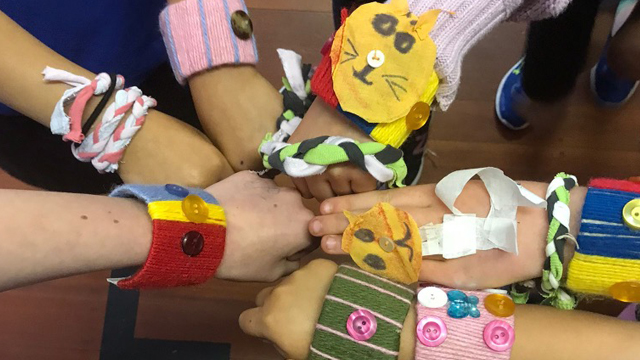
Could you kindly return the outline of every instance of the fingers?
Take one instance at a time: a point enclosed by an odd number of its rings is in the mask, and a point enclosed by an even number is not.
[[[266,300],[271,294],[275,287],[276,286],[271,286],[263,289],[257,294],[256,299],[256,305],[261,308],[264,304]]]
[[[322,214],[327,214],[341,212],[345,210],[362,209],[368,209],[380,202],[387,202],[397,207],[421,207],[444,206],[437,198],[435,194],[435,185],[429,184],[382,191],[375,191],[358,194],[343,196],[326,200],[321,205],[320,210]]]
[[[335,193],[333,191],[330,183],[328,179],[321,175],[307,178],[306,179],[309,190],[313,197],[319,201],[323,201],[330,198],[335,197]]]
[[[351,192],[355,194],[368,192],[376,190],[377,186],[377,181],[374,177],[367,173],[357,168],[358,171],[351,175],[351,180],[350,184]]]
[[[241,329],[248,335],[261,338],[265,338],[266,333],[266,329],[264,324],[263,315],[263,307],[257,307],[245,311],[240,315],[239,320],[239,324]]]
[[[302,197],[306,199],[310,199],[314,197],[313,196],[310,191],[305,178],[291,178],[292,181],[297,189],[300,193]]]
[[[342,237],[337,235],[328,235],[323,237],[321,243],[321,247],[327,254],[336,255],[343,255],[347,254],[341,249],[341,243]]]
[[[318,216],[311,220],[309,224],[309,230],[311,234],[315,236],[334,235],[341,234],[346,229],[349,224],[348,220],[344,214],[340,213]],[[358,214],[362,212],[359,211],[354,213]]]
[[[300,262],[298,261],[293,261],[283,260],[281,267],[282,273],[281,277],[288,275],[300,268]]]
[[[342,176],[337,177],[333,176],[329,176],[329,182],[333,191],[337,196],[348,195],[352,193],[351,184],[350,179],[346,177]]]

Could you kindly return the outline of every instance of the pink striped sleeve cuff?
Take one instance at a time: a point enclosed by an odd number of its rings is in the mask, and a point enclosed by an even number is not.
[[[176,79],[184,85],[189,77],[199,72],[223,65],[234,64],[254,64],[259,60],[254,37],[244,40],[237,37],[232,30],[231,17],[234,12],[239,11],[247,12],[246,6],[242,0],[186,0],[166,7],[160,14],[160,27]]]

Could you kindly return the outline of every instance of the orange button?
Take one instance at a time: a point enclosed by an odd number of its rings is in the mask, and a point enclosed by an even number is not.
[[[406,117],[406,125],[409,130],[415,130],[419,129],[425,125],[429,118],[430,112],[430,107],[427,103],[423,102],[417,102],[412,108]]]
[[[514,314],[515,310],[515,304],[510,297],[500,294],[491,294],[486,297],[484,301],[484,305],[488,312],[498,317],[508,317]]]
[[[625,282],[620,282],[613,285],[608,289],[612,297],[619,301],[631,303],[635,303],[640,302],[640,281],[629,281]]]
[[[185,197],[182,202],[182,209],[185,215],[189,221],[196,223],[202,223],[206,222],[209,214],[209,210],[206,202],[200,197],[194,194],[192,194]]]

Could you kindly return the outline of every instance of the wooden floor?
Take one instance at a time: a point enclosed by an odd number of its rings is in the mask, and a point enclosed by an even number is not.
[[[429,158],[422,181],[435,182],[453,170],[474,167],[497,166],[516,179],[548,180],[558,171],[575,173],[584,184],[592,176],[623,177],[640,174],[640,120],[640,97],[635,98],[621,110],[607,110],[596,107],[588,88],[587,76],[582,77],[575,92],[560,111],[536,111],[531,129],[519,134],[504,133],[495,121],[493,112],[495,91],[502,76],[520,56],[526,26],[517,24],[507,24],[501,26],[478,45],[465,60],[463,82],[457,101],[447,114],[437,114],[432,125],[429,148],[438,155]],[[108,287],[105,279],[109,273],[101,272],[42,284],[0,294],[0,360],[50,360],[99,359]],[[206,285],[194,288],[143,292],[140,296],[135,338],[144,338],[231,343],[230,353],[232,359],[275,359],[280,358],[269,344],[243,336],[237,325],[237,317],[242,310],[251,306],[255,295],[263,285],[253,284],[236,284],[214,281]],[[276,85],[282,75],[275,49],[281,47],[296,50],[304,56],[305,61],[317,63],[320,57],[318,51],[332,30],[330,0],[248,0],[261,54],[260,71]],[[609,15],[599,20],[592,58],[595,59],[608,29]],[[20,188],[25,186],[0,173],[0,188]]]

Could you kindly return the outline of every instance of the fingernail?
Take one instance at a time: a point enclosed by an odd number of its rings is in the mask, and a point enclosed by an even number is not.
[[[311,225],[311,229],[313,234],[316,235],[320,234],[322,230],[322,224],[320,220],[313,220]]]
[[[335,237],[329,237],[326,241],[325,245],[326,245],[327,250],[335,251],[337,249],[338,243]]]
[[[332,204],[328,202],[324,202],[321,207],[321,210],[322,214],[328,214],[332,213],[333,209],[333,205]]]

